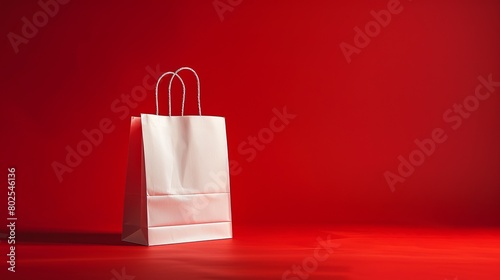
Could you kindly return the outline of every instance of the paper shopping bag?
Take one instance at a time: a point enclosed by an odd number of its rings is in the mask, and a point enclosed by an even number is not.
[[[172,74],[169,87],[169,116],[158,115],[158,97],[157,100],[157,114],[143,114],[139,117],[131,117],[130,135],[123,221],[122,240],[143,245],[155,245],[230,238],[232,233],[229,174],[225,121],[223,117],[201,115],[200,94],[198,90],[198,102],[199,116],[184,116],[184,94],[181,116],[171,116],[170,95],[170,87],[173,78],[177,76],[181,70],[191,70],[199,81],[198,77],[192,68],[182,67],[174,73],[168,72],[161,76],[157,83],[157,88],[162,77],[168,74]]]

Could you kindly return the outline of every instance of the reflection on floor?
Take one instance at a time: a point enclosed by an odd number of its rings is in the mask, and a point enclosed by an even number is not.
[[[500,228],[416,228],[359,226],[353,227],[325,226],[277,227],[254,227],[235,227],[233,239],[151,247],[138,246],[120,242],[120,234],[18,234],[16,273],[7,272],[6,265],[0,274],[7,274],[0,279],[101,279],[105,280],[178,279],[288,279],[292,280],[319,279],[345,280],[349,279],[464,280],[500,279]],[[6,248],[4,239],[1,248]]]

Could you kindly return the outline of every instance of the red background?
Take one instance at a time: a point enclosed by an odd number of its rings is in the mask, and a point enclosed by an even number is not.
[[[154,91],[149,89],[147,97],[122,120],[110,107],[114,100],[141,85],[148,66],[166,71],[189,65],[197,71],[201,79],[203,114],[226,116],[230,160],[240,163],[241,172],[230,176],[234,225],[257,223],[335,223],[476,225],[500,225],[500,165],[500,87],[455,131],[443,119],[444,112],[474,93],[480,75],[500,82],[500,3],[496,1],[401,1],[403,9],[348,63],[339,46],[342,41],[354,45],[355,26],[362,28],[373,18],[369,11],[386,9],[388,1],[244,1],[224,13],[222,22],[211,1],[140,1],[106,3],[91,1],[73,1],[61,6],[59,12],[15,53],[7,36],[10,31],[21,35],[22,17],[31,18],[41,7],[34,1],[3,1],[0,10],[1,19],[2,95],[1,117],[3,121],[0,151],[2,176],[7,177],[7,167],[16,167],[18,231],[39,231],[120,232],[130,116],[154,112]],[[399,154],[405,157],[416,148],[413,140],[428,138],[435,127],[444,128],[449,138],[403,183],[397,183],[395,193],[391,191],[384,177],[384,171],[397,172]],[[50,165],[55,161],[64,163],[67,145],[74,148],[85,138],[81,131],[95,129],[103,118],[110,118],[116,127],[71,173],[65,173],[60,183]],[[275,108],[281,111],[284,106],[297,117],[250,161],[238,149],[239,145],[269,126]],[[196,114],[195,81],[185,72],[188,85],[187,112]],[[167,113],[166,88],[162,86],[161,113]],[[173,107],[178,115],[180,102],[178,90]],[[6,188],[0,195],[5,198]]]

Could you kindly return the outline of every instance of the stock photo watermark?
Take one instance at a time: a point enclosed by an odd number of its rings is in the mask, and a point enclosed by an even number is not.
[[[7,211],[8,215],[6,221],[6,225],[8,232],[6,236],[7,240],[7,244],[9,245],[8,250],[7,258],[8,268],[7,268],[9,272],[16,272],[16,224],[17,220],[16,211],[16,168],[12,167],[8,168],[7,179],[8,184],[7,187]]]
[[[131,110],[137,107],[139,103],[145,100],[147,96],[147,92],[155,89],[156,81],[162,73],[158,64],[154,69],[150,66],[145,67],[147,74],[143,77],[141,85],[134,86],[129,94],[121,94],[120,97],[113,100],[110,105],[110,111],[115,115],[112,117],[104,117],[100,120],[95,128],[89,129],[84,129],[81,131],[82,139],[73,145],[68,145],[65,147],[66,153],[64,160],[60,161],[53,161],[51,166],[59,182],[63,181],[63,176],[67,173],[72,173],[83,161],[87,157],[103,142],[105,136],[113,132],[116,127],[115,123],[126,119],[130,116]]]
[[[34,38],[38,34],[39,30],[47,25],[50,19],[55,17],[59,13],[62,6],[70,2],[70,0],[40,0],[36,3],[38,3],[39,9],[29,18],[25,16],[21,17],[22,26],[19,33],[11,32],[7,33],[7,37],[15,53],[18,54],[20,50],[19,47],[23,44],[25,45],[29,43],[29,40]]]
[[[131,280],[135,279],[136,276],[132,275],[128,275],[126,272],[126,271],[125,267],[122,267],[121,272],[118,272],[116,269],[112,269],[110,272],[114,277],[110,279],[112,280]]]
[[[191,199],[189,204],[185,203],[181,203],[181,211],[184,221],[188,223],[193,222],[193,218],[203,213],[205,209],[210,205],[210,201],[207,195],[214,194],[218,194],[228,191],[227,187],[229,182],[229,176],[228,172],[224,171],[215,172],[211,171],[209,175],[212,181],[205,184],[201,193],[195,196]],[[229,214],[229,207],[227,211]]]
[[[382,32],[383,28],[385,28],[391,23],[393,16],[400,14],[405,9],[399,0],[389,0],[386,6],[387,8],[379,11],[371,10],[370,14],[373,19],[369,21],[365,24],[363,29],[356,25],[353,29],[355,34],[352,40],[353,44],[342,41],[339,46],[348,64],[352,63],[352,56],[355,54],[359,55],[363,49],[365,49],[371,42],[375,38]],[[410,2],[413,0],[407,0]]]
[[[247,139],[238,144],[237,150],[239,155],[245,157],[246,162],[251,162],[256,159],[258,153],[264,150],[266,146],[274,140],[276,134],[283,131],[297,115],[289,113],[285,105],[281,110],[274,108],[272,110],[274,116],[270,120],[267,126],[260,129],[257,134],[248,136]],[[241,165],[238,161],[234,160],[230,162],[231,172],[232,175],[237,175],[242,172]]]
[[[272,108],[273,116],[269,121],[268,125],[260,129],[256,135],[250,135],[238,145],[238,154],[245,157],[245,160],[250,163],[256,159],[258,152],[263,151],[265,147],[275,139],[275,134],[281,132],[289,125],[292,120],[296,118],[296,114],[291,114],[287,111],[287,107],[285,106],[280,110]],[[205,196],[197,196],[192,199],[191,204],[183,204],[181,209],[183,217],[185,221],[191,221],[192,217],[196,216],[203,212],[209,205],[209,199]],[[216,172],[212,170],[209,174],[211,181],[203,186],[204,193],[218,193],[227,186],[229,180],[227,172],[221,170]],[[240,163],[236,160],[230,160],[229,165],[229,173],[233,176],[240,175],[243,169]]]
[[[384,177],[392,193],[396,190],[396,184],[403,183],[415,172],[416,168],[422,165],[428,158],[434,154],[439,145],[447,141],[449,137],[445,129],[440,127],[433,129],[429,137],[422,140],[418,139],[414,139],[415,147],[406,158],[402,154],[397,157],[399,163],[396,172],[388,171],[384,171]],[[475,88],[474,93],[467,96],[463,99],[461,103],[455,103],[448,109],[443,112],[442,116],[443,122],[447,124],[451,129],[451,131],[455,131],[459,129],[465,120],[470,118],[473,112],[479,109],[481,102],[488,100],[495,91],[497,87],[500,87],[500,82],[494,81],[490,73],[487,78],[480,76],[477,78],[479,82]]]
[[[334,249],[340,247],[340,244],[332,242],[331,235],[328,235],[325,241],[322,237],[317,237],[317,246],[314,250],[312,255],[305,257],[299,264],[295,264],[291,266],[291,268],[283,272],[281,280],[299,280],[308,279],[318,268],[320,264],[328,259],[330,255],[334,253]]]
[[[212,3],[213,7],[219,18],[222,23],[225,19],[224,14],[228,12],[233,12],[237,6],[238,6],[244,1],[242,0],[214,0]]]

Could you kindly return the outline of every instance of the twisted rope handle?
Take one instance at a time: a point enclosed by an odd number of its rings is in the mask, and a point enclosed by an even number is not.
[[[197,74],[192,68],[188,67],[182,67],[177,70],[176,70],[174,74],[175,76],[172,76],[169,83],[169,116],[171,116],[170,95],[171,87],[173,79],[176,75],[179,79],[181,79],[181,82],[183,82],[179,75],[178,74],[180,71],[185,70],[190,70],[195,76],[197,80],[198,100],[198,109],[200,117],[202,115],[201,111],[200,92],[200,82],[199,78]],[[185,115],[184,114],[185,96],[185,87],[184,89],[183,99],[182,103],[181,116]],[[184,87],[184,82],[183,85]]]
[[[170,71],[163,73],[158,79],[155,90],[156,104],[156,115],[160,114],[159,113],[158,91],[158,90],[160,82],[164,76],[171,74],[173,75],[170,81],[169,86],[168,97],[169,95],[169,116],[171,116],[171,86],[173,78],[176,77],[181,81],[183,89],[183,105],[184,107],[184,103],[186,91],[185,85],[182,79],[177,73],[177,71],[175,72]]]

